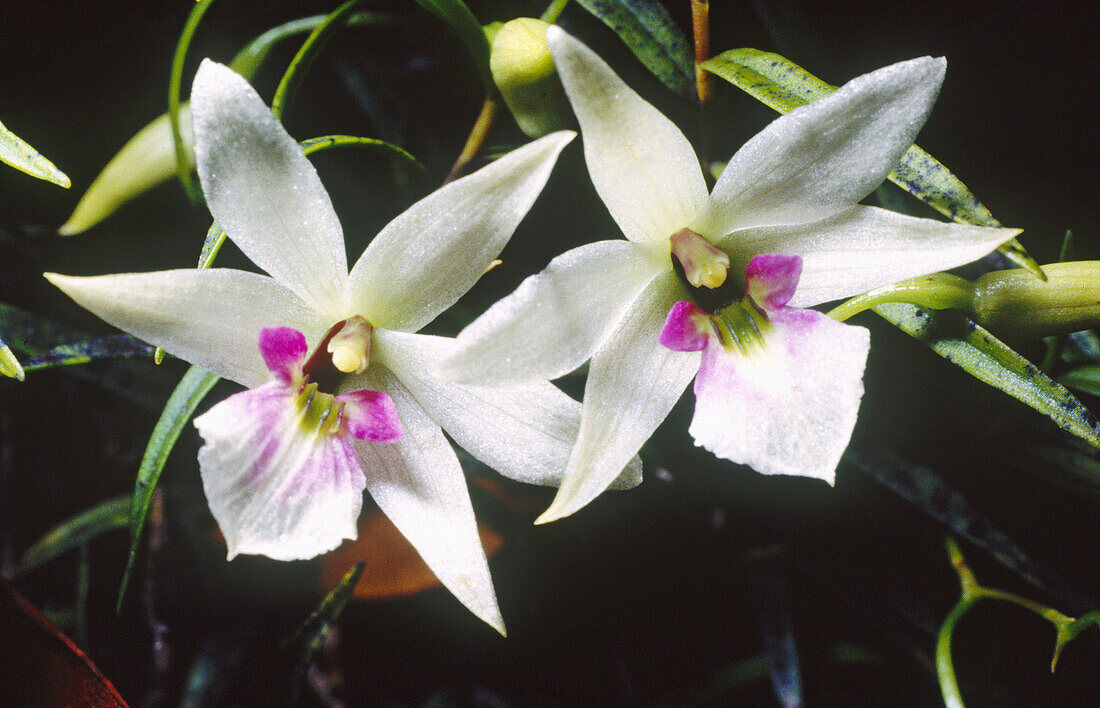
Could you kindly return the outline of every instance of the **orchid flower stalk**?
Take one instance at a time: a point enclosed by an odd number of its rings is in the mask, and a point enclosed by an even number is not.
[[[1019,232],[915,218],[859,204],[890,172],[929,114],[946,70],[944,59],[922,58],[896,64],[856,78],[834,93],[774,121],[733,156],[709,195],[695,152],[677,127],[631,89],[591,50],[559,29],[550,28],[547,38],[564,86],[580,124],[586,161],[594,186],[627,239],[594,242],[561,254],[460,333],[456,350],[440,372],[455,381],[499,384],[559,377],[590,359],[580,433],[558,495],[538,521],[551,521],[575,512],[601,493],[667,415],[693,377],[697,404],[690,430],[696,442],[720,456],[767,474],[802,474],[831,482],[856,420],[869,341],[867,330],[832,321],[807,307],[853,295],[893,281],[953,267],[982,256]],[[693,300],[703,292],[722,300],[715,310],[703,311]]]
[[[383,228],[348,272],[342,228],[316,172],[299,147],[247,82],[228,68],[206,60],[197,73],[191,94],[197,167],[209,210],[228,235],[266,275],[229,269],[190,269],[85,277],[46,274],[50,281],[99,317],[190,362],[248,387],[195,419],[205,443],[198,456],[207,499],[227,541],[229,555],[259,553],[283,560],[311,558],[355,537],[364,486],[447,588],[479,618],[505,632],[462,470],[444,431],[471,454],[507,476],[539,484],[558,484],[579,426],[581,406],[545,380],[487,389],[440,381],[432,372],[454,349],[453,339],[415,334],[472,287],[499,253],[544,186],[559,153],[575,134],[555,132],[422,199]],[[624,484],[640,482],[640,463],[634,461],[624,473]]]

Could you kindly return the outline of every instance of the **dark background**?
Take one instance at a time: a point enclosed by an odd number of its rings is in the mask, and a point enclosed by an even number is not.
[[[351,605],[342,617],[336,653],[352,705],[767,705],[775,702],[765,662],[783,636],[797,647],[806,702],[816,705],[934,705],[939,699],[932,662],[935,630],[959,593],[941,541],[949,530],[929,513],[965,504],[961,517],[998,527],[1034,561],[1045,588],[1036,588],[998,562],[984,544],[962,544],[981,581],[1038,598],[1072,615],[1097,608],[1097,486],[1080,480],[1096,459],[1038,414],[970,377],[870,315],[873,342],[860,421],[834,489],[814,480],[763,477],[697,450],[686,433],[692,403],[687,396],[643,452],[648,478],[639,490],[605,495],[570,519],[535,528],[490,496],[475,493],[480,515],[507,539],[491,566],[510,637],[502,640],[440,589],[405,598]],[[739,3],[712,1],[712,50],[749,46],[783,53],[833,84],[913,55],[946,55],[950,64],[941,97],[918,142],[955,172],[1005,225],[1025,228],[1021,239],[1042,264],[1056,258],[1064,230],[1074,230],[1078,258],[1096,257],[1096,44],[1090,24],[1071,3]],[[102,166],[134,132],[165,109],[170,58],[191,2],[55,2],[4,2],[0,12],[0,120],[66,171],[75,186],[67,191],[0,169],[0,300],[92,334],[112,331],[41,280],[42,270],[84,274],[190,266],[210,220],[170,183],[135,201],[83,236],[65,239],[51,235]],[[188,679],[207,703],[263,705],[285,701],[294,661],[280,646],[316,603],[315,564],[242,559],[227,565],[211,542],[194,459],[198,440],[188,427],[165,473],[168,543],[151,570],[142,565],[121,618],[112,611],[127,540],[118,531],[91,543],[88,652],[133,705],[155,697],[177,703]],[[409,149],[427,165],[427,175],[397,184],[386,160],[358,151],[326,153],[315,159],[346,229],[352,258],[382,225],[442,179],[476,116],[483,97],[456,41],[434,22],[414,14],[415,24],[343,31],[314,67],[308,88],[284,118],[296,138],[340,132],[383,137]],[[42,532],[102,499],[129,493],[148,433],[183,366],[132,362],[29,375],[27,382],[0,381],[0,545],[9,566]],[[1047,668],[1054,639],[1051,626],[1012,606],[988,603],[970,613],[956,632],[956,668],[970,705],[1096,705],[1100,643],[1095,629],[1069,646],[1056,675]],[[616,234],[573,147],[495,270],[435,330],[449,334],[563,249]],[[203,55],[226,61],[250,38],[283,20],[333,9],[329,3],[225,1],[212,7],[192,47],[185,85]],[[696,109],[648,76],[611,32],[576,5],[560,21],[607,57],[628,82],[692,133]],[[770,111],[725,85],[713,113],[715,154],[731,153],[773,117]],[[71,554],[20,580],[19,589],[47,610],[71,605],[77,564]],[[943,486],[900,495],[878,481],[896,467],[886,453],[930,470]],[[171,632],[172,665],[158,676],[152,665],[148,602]],[[540,13],[541,2],[470,2],[481,22]],[[254,83],[267,99],[296,44],[292,39],[273,54]],[[512,145],[524,139],[506,119],[493,131],[490,146]],[[409,16],[414,3],[393,1],[368,6]],[[686,1],[668,3],[681,27],[690,28]],[[227,248],[221,265],[245,263]],[[535,491],[534,506],[544,507],[550,496]],[[1020,351],[1037,358],[1042,350],[1024,343]],[[223,384],[210,402],[234,390]],[[471,462],[471,474],[493,476]]]

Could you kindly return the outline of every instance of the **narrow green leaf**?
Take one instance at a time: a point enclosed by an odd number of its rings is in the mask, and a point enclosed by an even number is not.
[[[786,113],[832,93],[837,89],[781,55],[748,48],[730,50],[702,64],[702,68],[724,79],[780,113]],[[944,215],[958,222],[989,226],[1000,226],[990,212],[955,175],[941,163],[918,146],[913,145],[904,154],[888,179]],[[997,249],[1007,258],[1045,279],[1040,267],[1017,240],[1013,239]]]
[[[1058,426],[1095,447],[1100,448],[1100,427],[1094,415],[1064,387],[1051,379],[1034,365],[961,313],[953,310],[929,311],[909,304],[895,303],[876,306],[874,311],[903,331],[928,345],[938,354],[980,380],[1004,392],[1045,415]]]
[[[330,149],[340,147],[356,147],[377,150],[391,157],[398,159],[399,163],[424,171],[424,166],[412,155],[400,147],[378,139],[346,135],[328,135],[300,141],[300,145],[307,156]]]
[[[191,154],[184,141],[181,125],[181,102],[180,91],[182,83],[182,75],[187,53],[192,39],[205,13],[214,0],[201,0],[193,6],[177,44],[172,63],[168,91],[168,113],[177,175],[190,200],[195,204],[201,203],[202,196],[191,175]]]
[[[250,81],[267,57],[272,48],[279,42],[296,35],[312,32],[326,21],[329,15],[314,15],[293,20],[269,29],[248,43],[229,63],[230,68]],[[358,12],[345,19],[344,26],[370,26],[394,24],[400,21],[397,16],[371,12]]]
[[[490,48],[482,27],[465,3],[460,0],[414,0],[422,7],[442,21],[458,38],[465,48],[471,59],[486,91],[491,93],[495,90],[490,73],[489,60]]]
[[[760,654],[727,665],[718,670],[709,681],[709,690],[697,690],[689,696],[682,697],[675,695],[674,702],[666,703],[670,705],[686,704],[695,705],[711,704],[718,697],[728,698],[728,694],[741,690],[747,685],[767,678],[769,674],[769,660],[765,654]],[[830,665],[842,666],[881,665],[887,663],[883,657],[857,645],[844,643],[827,646],[821,656]],[[657,705],[666,705],[663,701]]]
[[[147,445],[138,473],[130,508],[129,521],[131,536],[131,545],[128,559],[120,587],[117,603],[119,612],[132,573],[149,505],[168,457],[184,426],[200,403],[218,381],[218,376],[192,365],[185,374],[166,404]]]
[[[1100,504],[1100,461],[1089,455],[1087,449],[1078,450],[1071,446],[1051,444],[1049,445],[1031,445],[1020,450],[1015,462],[1019,468],[1042,478],[1045,484],[1058,485],[1075,496],[1085,498],[1093,504]]]
[[[135,134],[106,165],[79,201],[72,214],[57,232],[64,236],[75,235],[84,232],[114,212],[123,204],[167,180],[177,173],[177,161],[170,114],[166,112],[152,121]],[[230,63],[230,67],[250,81],[276,42],[312,31],[328,17],[319,15],[288,22],[267,31],[245,46]],[[194,167],[189,101],[179,103],[179,118],[189,174]],[[392,23],[394,17],[375,13],[357,13],[348,18],[347,25],[363,26]]]
[[[1073,346],[1073,356],[1078,358],[1082,357],[1086,360],[1093,362],[1100,363],[1100,336],[1090,330],[1085,331],[1075,332],[1070,333],[1067,337],[1069,341]]]
[[[635,56],[667,87],[686,97],[695,97],[695,86],[694,59],[689,42],[680,29],[672,20],[666,7],[657,0],[577,0],[582,7],[610,27],[623,41]]]
[[[966,539],[978,547],[988,552],[1007,568],[1037,587],[1043,587],[1035,565],[1019,546],[991,520],[973,507],[965,497],[945,482],[932,470],[912,463],[887,452],[858,453],[850,450],[843,455],[845,460],[934,519],[953,534]]]
[[[78,340],[87,336],[83,332],[58,324],[20,308],[0,302],[0,334],[10,345],[15,353],[24,358],[32,356],[43,349],[55,346],[60,342]]]
[[[70,518],[50,530],[31,546],[23,555],[17,573],[22,575],[108,531],[124,528],[128,525],[131,501],[128,496],[120,496],[101,503]]]
[[[79,342],[90,337],[87,333],[54,322],[35,314],[7,304],[0,302],[0,338],[7,342],[12,352],[24,362],[32,360],[43,352],[68,342]],[[154,399],[155,391],[164,389],[166,385],[165,372],[154,370],[136,361],[120,361],[117,365],[100,369],[91,369],[84,367],[66,367],[67,371],[98,386],[109,389],[138,404],[155,409],[162,404]]]
[[[755,613],[762,638],[774,695],[780,706],[796,706],[804,704],[804,696],[801,663],[793,620],[791,596],[786,566],[773,559],[760,559],[748,566],[746,570],[751,591],[755,597]]]
[[[296,668],[291,704],[295,704],[305,675],[322,645],[326,635],[341,613],[352,595],[365,569],[365,560],[360,560],[349,569],[339,583],[330,591],[302,625],[288,641],[289,645],[297,647],[302,652]]]
[[[20,138],[0,123],[0,161],[34,177],[56,184],[64,188],[69,188],[71,184],[69,177],[62,172],[29,144]]]
[[[350,567],[341,580],[323,599],[306,620],[296,631],[287,642],[292,645],[296,645],[306,648],[310,646],[318,635],[324,633],[339,617],[351,596],[365,569],[366,560],[360,560]]]
[[[348,0],[327,16],[321,24],[317,25],[303,43],[299,50],[288,66],[281,79],[271,103],[271,109],[276,118],[281,120],[287,104],[297,91],[309,69],[322,50],[351,16],[352,12],[363,0]]]
[[[227,235],[215,221],[211,225],[204,240],[203,246],[197,264],[197,268],[204,269],[211,267],[214,259],[220,250],[226,239]]]
[[[0,339],[0,374],[22,381],[25,379],[24,369],[15,355],[2,339]]]
[[[1060,382],[1067,387],[1095,396],[1100,396],[1100,365],[1088,365],[1070,371],[1058,378]]]
[[[837,89],[781,55],[748,48],[729,50],[704,62],[702,68],[724,79],[779,113],[786,113],[832,93]]]
[[[95,360],[125,358],[151,355],[155,348],[127,334],[92,338],[77,342],[62,344],[46,352],[25,360],[24,369],[28,371],[88,363]]]
[[[1059,253],[1058,262],[1067,262],[1073,260],[1074,256],[1075,246],[1073,234],[1073,230],[1065,229],[1063,237],[1063,241]]]

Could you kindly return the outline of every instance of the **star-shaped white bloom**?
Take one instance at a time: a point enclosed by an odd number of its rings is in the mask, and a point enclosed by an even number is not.
[[[866,332],[799,309],[859,293],[894,281],[952,267],[982,256],[1019,232],[942,223],[857,204],[884,180],[925,121],[942,82],[945,60],[922,58],[893,65],[854,79],[832,95],[780,117],[736,152],[709,195],[695,152],[676,126],[624,84],[596,54],[556,27],[547,35],[562,81],[581,126],[586,161],[594,186],[627,240],[598,241],[566,252],[467,327],[458,337],[459,350],[442,365],[441,374],[462,382],[500,383],[559,377],[591,358],[583,405],[581,430],[557,498],[538,521],[551,521],[576,511],[597,496],[661,423],[697,371],[697,406],[691,430],[697,442],[723,457],[750,465],[762,473],[812,475],[830,482],[855,422],[867,345]],[[694,287],[713,288],[734,277],[744,298],[711,324],[706,313],[672,308],[693,298],[672,265],[674,257]],[[759,254],[772,254],[765,262],[759,288],[741,275]]]
[[[546,381],[496,388],[467,387],[439,380],[432,372],[453,349],[453,339],[413,334],[464,295],[497,256],[542,189],[561,149],[575,134],[558,132],[513,152],[419,201],[381,230],[349,273],[340,223],[313,167],[252,88],[228,68],[205,60],[196,77],[192,93],[197,168],[211,214],[247,256],[271,276],[229,269],[190,269],[82,278],[47,274],[52,283],[105,320],[192,363],[249,387],[195,420],[206,443],[199,454],[204,487],[229,545],[229,553],[263,553],[279,559],[310,558],[354,537],[364,486],[439,578],[472,612],[502,632],[503,627],[461,466],[443,431],[477,458],[511,478],[542,484],[558,484],[579,427],[581,406]],[[637,460],[624,471],[625,484],[641,481]]]

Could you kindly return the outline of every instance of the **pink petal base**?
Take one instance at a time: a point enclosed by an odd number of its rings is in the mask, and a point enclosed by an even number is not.
[[[402,436],[402,426],[395,406],[390,396],[385,393],[366,390],[361,390],[336,396],[335,400],[343,404],[343,414],[342,429],[359,439],[371,442],[388,443],[397,442]]]
[[[264,328],[259,335],[258,347],[267,367],[276,378],[285,383],[289,384],[301,378],[302,374],[302,365],[308,352],[308,346],[304,335],[295,329],[287,327]]]
[[[676,351],[702,351],[714,336],[710,315],[692,303],[680,300],[674,304],[659,335],[658,342],[667,348]]]
[[[802,268],[802,258],[796,255],[772,254],[762,254],[753,257],[746,267],[746,289],[748,296],[766,311],[777,309],[787,304],[795,293]]]

